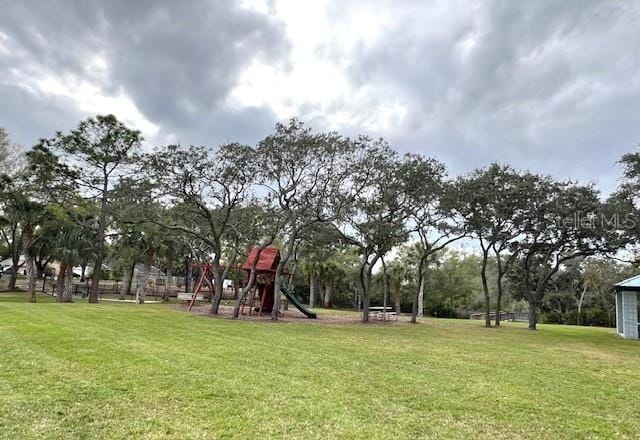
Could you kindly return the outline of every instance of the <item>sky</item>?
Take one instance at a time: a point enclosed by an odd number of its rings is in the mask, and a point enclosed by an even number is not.
[[[621,171],[616,162],[622,154],[638,149],[640,135],[640,3],[631,1],[549,0],[523,1],[439,1],[325,0],[161,1],[0,0],[0,125],[8,129],[13,139],[28,148],[40,138],[76,127],[79,121],[91,115],[111,113],[144,134],[147,147],[174,142],[212,146],[232,141],[254,144],[271,132],[276,122],[298,117],[316,130],[336,130],[350,137],[361,133],[385,138],[401,152],[419,152],[445,162],[452,176],[499,161],[524,169],[597,184],[605,195],[614,190]]]

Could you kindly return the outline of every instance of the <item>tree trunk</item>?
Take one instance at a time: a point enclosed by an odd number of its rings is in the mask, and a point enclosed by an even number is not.
[[[497,286],[496,309],[495,324],[496,328],[500,326],[501,316],[500,318],[501,308],[501,301],[503,294],[503,290],[502,281],[503,275],[500,261],[498,256],[498,267]]]
[[[29,302],[36,303],[36,294],[35,290],[36,278],[36,272],[35,263],[33,257],[29,256],[26,261],[27,271],[27,289],[29,297]]]
[[[30,227],[29,229],[23,231],[23,253],[26,258],[27,282],[27,287],[28,297],[29,302],[36,302],[35,284],[36,278],[36,272],[35,261],[33,255],[31,255],[31,250],[33,239],[33,231]]]
[[[172,285],[173,269],[173,265],[174,264],[170,263],[167,265],[165,281],[165,289],[162,298],[165,302],[169,301],[170,297],[171,289]]]
[[[61,262],[60,265],[55,289],[56,299],[57,302],[64,302],[64,286],[66,275],[66,263]]]
[[[355,292],[355,293],[352,297],[352,303],[355,310],[359,312],[360,310],[360,292],[358,288],[354,288]]]
[[[46,265],[46,261],[40,258],[36,258],[38,259],[34,259],[34,261],[36,269],[36,278],[43,278],[44,276],[44,270]]]
[[[365,254],[360,271],[360,276],[362,288],[362,323],[369,323],[370,305],[370,293],[372,273],[373,268],[380,257],[376,255],[371,261],[368,261],[368,256]]]
[[[274,281],[274,296],[273,307],[271,315],[271,320],[278,320],[278,315],[280,303],[282,280],[282,274],[289,259],[294,252],[297,238],[297,234],[292,234],[289,238],[285,253],[281,255],[281,259],[276,269]]]
[[[316,280],[315,275],[310,275],[309,278],[309,307],[311,308],[315,307],[315,300]]]
[[[129,294],[131,290],[131,286],[133,278],[133,273],[135,265],[126,269],[124,274],[122,287],[120,291],[119,300],[124,300],[127,294]]]
[[[22,250],[22,239],[21,234],[18,234],[17,227],[16,223],[12,226],[11,237],[11,242],[9,247],[11,248],[12,267],[13,271],[9,278],[9,282],[7,288],[10,291],[15,291],[19,266],[20,253]]]
[[[276,269],[275,277],[274,282],[274,293],[273,308],[271,314],[271,320],[278,320],[278,315],[280,303],[280,291],[282,283],[282,273],[284,270],[284,259],[282,259],[278,265]]]
[[[504,274],[500,252],[499,252],[494,248],[496,258],[498,274],[497,275],[497,290],[496,307],[495,326],[499,328],[501,319],[500,315],[501,309],[501,301],[503,294],[503,288],[502,281]]]
[[[488,255],[488,250],[483,249],[483,257],[481,269],[481,275],[483,291],[485,303],[485,327],[490,328],[491,326],[491,320],[490,315],[491,311],[490,304],[490,294],[488,286],[487,278],[486,274]]]
[[[396,283],[395,286],[394,293],[395,311],[397,315],[400,315],[401,311],[401,288],[400,283]]]
[[[242,303],[247,295],[252,289],[255,283],[256,273],[255,268],[253,268],[250,273],[249,278],[241,293],[238,297],[234,308],[233,317],[238,318],[240,310]]]
[[[383,313],[382,311],[383,318],[383,322],[386,321],[387,307],[388,299],[390,292],[390,282],[389,277],[387,272],[387,268],[383,257],[381,260],[383,271]]]
[[[423,317],[424,315],[424,294],[426,282],[426,272],[421,278],[421,279],[419,287],[418,306],[417,315],[419,317]]]
[[[15,264],[12,266],[13,272],[10,276],[9,281],[7,288],[10,291],[15,291],[16,289],[17,276],[19,268],[19,266]]]
[[[85,281],[86,274],[86,270],[88,262],[86,258],[82,261],[81,268],[81,272],[80,281],[83,282]]]
[[[331,282],[330,282],[325,286],[324,307],[327,308],[332,308],[333,306],[333,292],[334,288]]]
[[[130,295],[132,290],[132,286],[133,280],[135,277],[135,267],[136,265],[135,260],[131,265],[130,272],[130,276],[128,280],[128,282],[126,286],[125,295]]]
[[[98,224],[97,239],[97,251],[94,266],[91,286],[88,303],[98,303],[99,291],[99,284],[101,279],[102,267],[104,256],[106,220],[107,219],[108,187],[109,181],[105,171],[104,170],[103,185],[101,196],[101,204]]]
[[[63,298],[62,302],[69,303],[73,302],[73,264],[66,264],[66,268],[64,280]]]
[[[501,308],[501,303],[502,295],[501,288],[498,288],[498,291],[496,301],[496,306],[495,327],[500,327],[501,317],[500,318]]]
[[[144,273],[142,277],[142,284],[137,287],[136,294],[136,303],[141,304],[145,303],[146,293],[146,286],[150,277],[151,272],[151,268],[155,255],[155,250],[151,250],[146,253],[144,267]]]
[[[235,280],[234,281],[234,300],[237,300],[240,295],[240,288],[239,281]]]
[[[424,294],[424,281],[427,263],[427,256],[423,255],[419,263],[418,270],[418,288],[416,289],[412,303],[411,323],[416,323],[419,312],[422,313],[421,311],[423,306],[423,299],[421,301],[421,297],[423,298]]]
[[[219,306],[221,301],[222,295],[223,285],[222,272],[220,269],[219,260],[212,265],[214,292],[211,306],[208,314],[218,314],[219,310]]]
[[[191,293],[192,291],[192,287],[193,267],[191,263],[192,260],[191,257],[187,257],[186,264],[185,286],[185,293]]]
[[[530,300],[529,303],[529,323],[528,328],[531,330],[536,330],[537,328],[537,308],[536,303]]]
[[[586,287],[585,286],[582,290],[577,306],[577,325],[580,326],[581,324],[581,311],[584,299],[587,291]]]
[[[363,284],[362,307],[362,323],[369,323],[370,291],[370,283],[371,277],[370,273],[365,273],[365,280]]]
[[[255,258],[252,264],[248,280],[241,293],[238,297],[234,309],[233,318],[238,318],[241,305],[247,295],[253,287],[255,281],[256,275],[256,266],[258,262],[262,252],[266,246],[263,246],[258,249]]]

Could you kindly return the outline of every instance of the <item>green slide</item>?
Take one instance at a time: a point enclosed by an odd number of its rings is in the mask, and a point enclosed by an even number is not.
[[[308,318],[313,319],[317,318],[317,314],[309,310],[300,302],[296,296],[283,287],[281,287],[281,291],[294,306]]]

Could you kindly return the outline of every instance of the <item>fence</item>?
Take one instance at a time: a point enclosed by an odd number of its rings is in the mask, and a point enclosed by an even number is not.
[[[524,322],[528,322],[529,316],[528,312],[500,312],[500,321]],[[486,313],[474,313],[469,315],[469,319],[480,320],[486,320]],[[496,316],[496,312],[493,312],[488,315],[491,320],[495,320]]]

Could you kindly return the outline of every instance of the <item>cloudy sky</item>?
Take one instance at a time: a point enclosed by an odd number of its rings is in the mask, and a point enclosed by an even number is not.
[[[27,146],[57,130],[68,130],[90,114],[111,113],[143,132],[150,146],[170,142],[213,145],[232,140],[254,143],[267,134],[276,122],[297,116],[315,128],[383,136],[402,151],[418,151],[447,162],[452,175],[498,161],[567,178],[598,182],[604,193],[614,189],[619,172],[615,162],[622,153],[637,149],[640,133],[640,3],[631,1],[547,0],[525,1],[429,1],[333,0],[161,1],[24,1],[0,0],[0,126],[5,126],[15,140]]]

